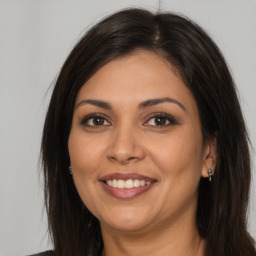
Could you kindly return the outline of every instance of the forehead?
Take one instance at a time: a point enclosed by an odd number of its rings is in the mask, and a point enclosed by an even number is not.
[[[107,63],[94,74],[81,88],[77,96],[77,102],[86,98],[100,99],[107,101],[114,101],[121,104],[127,101],[142,101],[151,98],[160,98],[170,96],[182,101],[194,101],[193,97],[189,89],[185,85],[178,72],[174,66],[168,61],[162,57],[150,51],[137,51],[125,56],[117,58]]]

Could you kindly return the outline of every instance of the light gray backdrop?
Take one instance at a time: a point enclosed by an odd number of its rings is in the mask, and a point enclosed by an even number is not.
[[[163,1],[151,0],[85,0],[81,1],[47,0],[0,0],[0,146],[0,256],[19,256],[31,254],[51,247],[46,234],[46,217],[43,211],[43,200],[42,183],[38,177],[38,161],[41,135],[44,117],[50,93],[46,96],[47,89],[53,81],[70,50],[85,30],[104,16],[121,8],[133,6],[142,6],[154,11],[159,8],[165,11],[169,10],[183,13],[193,19],[205,28],[215,40],[223,52],[228,62],[240,92],[240,97],[253,145],[256,146],[256,120],[255,116],[256,104],[256,4],[256,0],[232,0],[228,1],[218,0],[167,0]],[[250,232],[256,238],[256,202],[255,178],[253,179],[249,225]],[[256,156],[253,152],[252,157],[255,166]]]

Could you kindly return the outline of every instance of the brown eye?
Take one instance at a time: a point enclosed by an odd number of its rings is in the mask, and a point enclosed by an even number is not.
[[[147,123],[147,125],[154,126],[164,126],[169,124],[171,122],[169,121],[164,117],[153,117],[155,118],[151,118]]]
[[[99,114],[93,114],[88,116],[87,116],[82,119],[81,124],[81,125],[93,127],[100,126],[109,126],[110,124],[103,115]]]
[[[155,125],[159,126],[166,125],[166,124],[168,121],[166,118],[162,117],[158,117],[154,118],[154,121]]]
[[[165,127],[171,125],[177,124],[176,120],[171,116],[167,114],[163,113],[158,113],[160,114],[156,114],[149,119],[145,124],[146,126]]]
[[[104,121],[105,121],[103,118],[99,117],[94,117],[96,118],[92,118],[90,122],[91,123],[94,125],[98,126],[99,125],[104,125]]]

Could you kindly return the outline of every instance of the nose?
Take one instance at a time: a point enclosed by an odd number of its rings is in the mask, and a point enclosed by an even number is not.
[[[145,156],[145,152],[142,139],[138,132],[133,129],[129,128],[120,128],[114,132],[111,137],[111,141],[108,148],[107,156],[109,160],[117,162],[123,165],[129,164],[130,162],[134,162],[142,160]]]

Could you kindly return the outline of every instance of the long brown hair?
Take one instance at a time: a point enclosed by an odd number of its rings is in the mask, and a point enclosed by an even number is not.
[[[224,59],[218,48],[201,27],[187,18],[171,13],[161,13],[153,14],[149,11],[138,9],[129,9],[113,14],[96,25],[79,41],[66,60],[61,70],[54,88],[44,126],[41,151],[43,168],[45,180],[45,200],[49,223],[49,228],[53,241],[56,256],[64,256],[99,255],[103,247],[103,243],[98,220],[92,215],[80,199],[68,170],[70,163],[67,144],[70,131],[75,100],[79,90],[94,73],[105,64],[116,57],[123,56],[139,48],[150,50],[162,56],[178,69],[186,85],[192,93],[197,103],[201,120],[202,133],[205,140],[210,136],[216,136],[218,147],[218,162],[212,184],[204,179],[200,180],[196,223],[200,234],[206,241],[205,256],[251,256],[256,255],[253,241],[247,231],[246,224],[246,216],[251,176],[247,134],[234,83]]]

